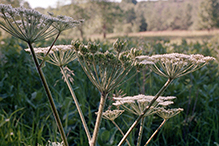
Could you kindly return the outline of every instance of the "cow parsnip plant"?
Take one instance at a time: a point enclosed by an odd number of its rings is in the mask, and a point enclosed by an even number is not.
[[[29,48],[25,50],[30,52],[32,56],[48,98],[62,139],[62,143],[50,142],[49,145],[62,145],[67,146],[69,145],[51,93],[43,73],[42,68],[45,63],[50,63],[60,68],[64,80],[68,87],[76,106],[87,136],[90,146],[95,146],[97,142],[97,138],[102,118],[110,120],[119,130],[123,137],[117,146],[121,146],[126,141],[128,145],[131,145],[127,139],[128,136],[140,121],[139,132],[136,145],[140,146],[141,142],[144,125],[144,120],[146,116],[156,114],[164,120],[154,132],[145,144],[146,145],[150,142],[153,137],[168,119],[178,114],[184,110],[181,108],[170,109],[169,106],[174,103],[171,101],[177,97],[169,96],[165,97],[161,96],[170,83],[175,79],[195,71],[215,59],[212,57],[208,57],[198,54],[191,54],[193,55],[175,53],[155,55],[150,56],[142,55],[140,50],[126,47],[126,42],[118,39],[108,50],[102,50],[99,45],[94,42],[90,42],[86,45],[79,41],[72,41],[72,43],[68,45],[54,45],[59,36],[64,30],[72,28],[80,24],[83,20],[74,20],[73,18],[66,16],[55,16],[50,12],[48,16],[42,14],[35,10],[22,8],[13,8],[9,5],[0,4],[0,16],[2,20],[0,23],[0,28],[1,28],[13,36],[26,42]],[[80,64],[87,76],[100,93],[100,100],[98,110],[96,113],[97,116],[93,130],[89,129],[79,103],[72,87],[72,71],[66,66],[72,61],[79,61]],[[104,112],[105,104],[109,93],[114,90],[134,76],[145,66],[146,66],[159,75],[166,77],[167,81],[154,96],[149,95],[123,96],[113,97],[114,101],[113,105],[118,108],[113,110],[109,109]],[[123,111],[127,111],[132,113],[137,117],[133,124],[129,126],[129,130],[124,134],[121,128],[117,125],[115,121],[118,116],[122,116]],[[43,48],[34,48],[33,43],[39,41],[43,40],[56,36],[53,42],[50,46]],[[41,59],[40,64],[38,59]],[[93,131],[92,136],[90,131]]]
[[[59,130],[63,141],[66,146],[68,145],[67,139],[60,119],[53,100],[52,95],[45,78],[43,72],[37,58],[33,48],[33,43],[39,41],[56,36],[56,37],[50,47],[50,48],[46,54],[48,54],[52,47],[55,43],[59,36],[64,30],[72,28],[81,23],[81,21],[74,20],[74,19],[70,17],[60,16],[55,17],[50,15],[49,16],[41,14],[41,13],[35,10],[31,9],[26,9],[22,7],[18,8],[14,8],[9,5],[0,4],[0,17],[4,20],[0,22],[0,28],[1,28],[13,36],[26,42],[28,46],[33,57],[34,62],[43,85],[50,103],[52,111],[54,115]],[[43,60],[42,63],[44,62]]]

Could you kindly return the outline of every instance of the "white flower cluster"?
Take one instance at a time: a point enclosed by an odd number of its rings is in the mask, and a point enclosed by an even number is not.
[[[53,64],[57,66],[63,66],[76,59],[76,56],[74,50],[73,50],[71,45],[55,45],[57,46],[53,46],[49,53],[46,57],[45,59],[45,56],[46,54],[50,48],[51,47],[39,48],[34,48],[34,50],[38,58],[42,60],[44,59],[49,63]],[[29,47],[28,49],[26,49],[24,50],[30,52],[30,51]]]
[[[77,24],[81,24],[81,21],[77,21],[70,17],[64,16],[54,17],[45,15],[35,10],[31,9],[27,9],[22,7],[18,8],[14,8],[10,5],[0,4],[0,17],[3,18],[4,22],[0,22],[0,28],[11,34],[11,35],[29,43],[31,43],[51,37],[58,33],[62,31],[73,27]]]
[[[71,17],[65,16],[58,15],[60,16],[54,17],[56,18],[53,24],[52,25],[53,27],[60,31],[61,31],[72,28],[82,23],[84,20],[75,20]],[[53,13],[48,13],[49,15],[53,17],[54,16]]]
[[[141,94],[134,96],[118,97],[114,97],[114,100],[116,100],[116,102],[112,104],[116,106],[121,106],[128,111],[133,113],[134,114],[139,116],[140,115],[143,113],[144,109],[146,109],[152,100],[153,100],[154,96],[148,96]],[[154,103],[150,108],[148,112],[144,115],[147,116],[153,114],[157,112],[155,109],[157,107],[164,106],[164,107],[169,105],[174,103],[170,100],[177,98],[173,96],[168,96],[166,97],[160,96]]]
[[[187,74],[197,70],[205,65],[210,61],[215,60],[215,58],[213,57],[208,57],[210,56],[204,57],[203,55],[199,54],[194,54],[190,55],[177,53],[172,53],[170,54],[160,54],[149,56],[141,56],[137,57],[141,62],[139,63],[145,64],[149,64],[150,68],[156,73],[160,75],[165,77],[174,79],[175,78],[180,77]]]
[[[113,121],[118,117],[125,111],[123,110],[108,110],[104,112],[103,113],[103,118]]]
[[[155,113],[162,118],[167,120],[168,119],[178,114],[182,111],[184,110],[181,108],[166,109],[162,107],[159,107],[154,110],[158,111]]]
[[[63,142],[59,143],[60,142],[50,142],[49,140],[49,144],[46,146],[63,146]]]

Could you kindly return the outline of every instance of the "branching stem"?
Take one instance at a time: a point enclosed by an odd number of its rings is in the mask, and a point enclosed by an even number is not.
[[[141,144],[142,137],[144,126],[144,124],[145,118],[142,118],[140,123],[139,134],[138,135],[137,146],[140,146]]]
[[[99,105],[99,107],[98,111],[95,125],[93,135],[91,141],[89,142],[90,146],[94,146],[96,145],[97,135],[98,137],[99,128],[101,123],[103,110],[104,110],[105,102],[108,95],[109,94],[103,93],[101,93],[101,97]]]
[[[40,64],[39,67],[40,69],[41,67],[45,61],[45,57],[47,56],[54,45],[58,38],[61,32],[59,32],[56,37],[49,49],[45,55],[44,58]]]
[[[124,142],[127,137],[139,122],[143,117],[145,114],[150,108],[157,99],[163,92],[168,86],[172,81],[173,79],[171,78],[170,77],[164,85],[155,96],[148,106],[146,107],[148,108],[145,108],[141,115],[138,117],[126,133],[124,137],[123,137],[118,145],[119,146],[121,146],[123,142]]]
[[[43,72],[39,66],[39,64],[35,53],[31,43],[28,43],[28,45],[31,51],[35,65],[42,82],[44,88],[46,92],[47,96],[49,100],[50,105],[54,116],[58,127],[60,133],[64,144],[66,146],[68,146],[67,138],[66,137],[61,121],[55,106],[55,104],[53,100],[51,92],[48,86],[47,82],[43,73]]]
[[[154,132],[148,140],[144,146],[147,146],[151,140],[159,130],[164,124],[167,120],[168,119],[164,119],[162,123],[160,125],[156,130],[155,132],[154,130]]]
[[[78,101],[76,97],[73,89],[65,72],[64,71],[63,67],[60,67],[60,69],[65,79],[65,81],[71,93],[73,99],[75,103],[77,109],[79,113],[79,115],[81,119],[83,125],[86,133],[87,135],[88,141],[92,140],[91,139],[91,136],[85,120],[83,113],[81,109]]]
[[[124,134],[120,127],[116,124],[114,120],[112,120],[112,123],[115,125],[122,135],[123,137],[124,135]],[[128,140],[127,138],[126,141],[129,146],[131,146],[131,145]]]

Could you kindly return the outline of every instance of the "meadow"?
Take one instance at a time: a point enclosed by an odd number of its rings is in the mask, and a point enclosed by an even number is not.
[[[136,39],[140,38],[144,38],[147,41],[162,40],[166,40],[172,42],[170,43],[175,43],[180,44],[182,40],[186,40],[189,44],[191,42],[195,43],[197,42],[202,43],[203,41],[207,41],[212,39],[213,38],[217,38],[218,34],[219,36],[219,30],[217,29],[216,29],[208,31],[209,30],[176,30],[152,31],[139,32],[125,33],[111,33],[107,34],[107,40],[111,40],[113,42],[116,38],[121,37],[136,38]],[[101,41],[103,38],[101,34],[91,34],[93,35],[89,35],[85,36],[89,39],[94,40],[100,39]],[[70,36],[72,35],[70,33],[68,37],[73,38],[74,38],[74,36]]]
[[[0,49],[0,131],[0,139],[1,145],[12,146],[46,145],[49,141],[62,141],[48,102],[30,55],[22,49],[27,48],[26,44],[12,37],[9,37],[1,40]],[[195,72],[174,80],[163,94],[165,96],[172,95],[177,97],[171,107],[180,107],[184,109],[180,114],[168,120],[158,133],[152,140],[149,145],[154,146],[217,146],[219,143],[219,104],[219,88],[218,84],[219,78],[218,69],[218,61],[214,62],[202,68]],[[108,35],[108,39],[103,40],[97,35],[92,37],[92,40],[100,44],[101,48],[108,49],[112,48],[112,41],[118,37],[127,40],[127,48],[137,47],[141,49],[145,55],[172,53],[201,54],[218,58],[218,51],[219,47],[216,35],[218,31],[211,32],[203,31],[202,33],[198,32],[192,33],[187,31],[187,34],[176,32],[158,33],[139,33],[127,34],[123,36],[113,35]],[[46,63],[43,70],[49,85],[64,128],[66,132],[68,141],[71,146],[84,146],[88,145],[88,141],[77,111],[68,89],[65,83],[62,79],[59,68]],[[95,115],[99,101],[100,94],[87,77],[80,65],[76,60],[67,65],[74,71],[73,82],[73,87],[77,96],[83,113],[90,129],[94,128]],[[159,76],[152,72],[147,68],[145,68],[129,81],[110,93],[106,104],[106,108],[110,105],[112,96],[120,90],[130,96],[138,94],[154,95],[165,82],[165,78]],[[99,146],[116,145],[122,137],[116,128],[110,121],[102,120],[99,135],[97,141]],[[161,119],[157,115],[147,117],[145,122],[142,145],[148,139],[155,129],[159,126]],[[125,132],[134,120],[135,115],[126,112],[115,121]],[[137,128],[129,135],[128,139],[133,146],[136,142],[136,136],[138,132]],[[52,40],[37,42],[34,46],[46,46],[52,43]],[[60,39],[55,44],[70,44],[71,39]],[[83,40],[85,44],[89,41]]]

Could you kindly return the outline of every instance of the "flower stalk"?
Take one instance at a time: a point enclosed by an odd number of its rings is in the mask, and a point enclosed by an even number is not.
[[[156,114],[164,119],[163,120],[163,121],[160,125],[154,132],[148,140],[144,146],[147,146],[152,139],[162,126],[163,126],[166,121],[174,116],[175,116],[181,112],[182,111],[184,110],[181,108],[170,109],[166,109],[162,107],[158,107],[157,109],[156,107],[157,112]]]
[[[60,68],[61,72],[63,75],[65,79],[65,81],[71,93],[73,99],[75,103],[77,109],[79,113],[79,115],[80,117],[85,130],[88,140],[89,141],[91,140],[91,136],[85,120],[83,113],[81,109],[78,101],[76,97],[73,89],[67,76],[62,66]]]
[[[59,32],[51,45],[49,49],[46,53],[43,60],[42,61],[39,66],[41,68],[43,64],[45,61],[45,59],[51,50],[57,40],[61,33],[62,32]]]
[[[99,107],[98,111],[95,125],[93,134],[92,138],[89,143],[90,145],[91,146],[95,146],[96,144],[98,134],[100,125],[101,123],[103,111],[105,106],[105,102],[108,95],[109,94],[102,93],[101,95],[100,104],[99,102]]]
[[[124,135],[124,134],[120,127],[116,124],[114,120],[111,120],[114,125],[115,125],[122,135],[123,137]],[[131,146],[130,141],[129,143],[128,139],[126,139],[127,144],[130,146]]]
[[[62,141],[63,139],[64,146],[68,146],[67,138],[66,137],[61,121],[57,110],[56,109],[55,104],[53,100],[51,92],[48,86],[47,82],[43,73],[43,72],[39,66],[39,65],[36,55],[32,46],[31,43],[28,43],[28,45],[32,54],[35,65],[39,75],[40,75],[41,80],[44,88],[46,92],[47,96],[49,100],[50,105],[54,116],[57,124],[57,126],[61,135]]]
[[[164,119],[162,123],[160,125],[154,132],[148,140],[144,146],[147,146],[152,139],[162,126],[164,125],[167,120],[168,119]]]
[[[68,144],[66,136],[60,119],[53,100],[51,92],[49,88],[41,67],[44,61],[40,64],[39,63],[34,49],[32,45],[34,43],[38,41],[44,40],[53,36],[57,35],[46,55],[47,56],[58,38],[61,32],[67,29],[73,28],[75,26],[81,23],[83,21],[77,21],[70,17],[64,16],[59,16],[55,17],[51,16],[47,16],[35,10],[31,9],[27,9],[22,7],[18,8],[14,8],[10,5],[8,5],[0,4],[0,16],[4,21],[5,22],[0,22],[0,28],[1,28],[13,36],[24,41],[28,44],[31,53],[37,70],[42,82],[44,88],[50,103],[51,107],[53,113],[62,139],[65,146],[68,146]]]
[[[142,137],[144,126],[144,124],[145,118],[142,118],[140,124],[139,132],[137,141],[137,145],[135,146],[140,146],[141,144]]]
[[[110,50],[104,51],[100,50],[99,46],[98,44],[89,42],[87,46],[83,44],[78,41],[74,42],[73,40],[72,44],[72,48],[74,49],[82,68],[90,80],[97,88],[101,94],[100,102],[95,125],[93,135],[91,141],[89,142],[90,146],[95,146],[103,113],[104,108],[106,99],[108,94],[109,93],[124,82],[125,79],[132,69],[136,68],[136,64],[138,64],[136,61],[135,57],[142,53],[138,50],[133,48],[131,50],[127,51],[122,51],[124,46],[123,41],[118,40],[113,44],[114,50]]]
[[[103,113],[103,118],[109,120],[115,125],[122,135],[123,137],[124,135],[124,134],[120,127],[116,124],[115,119],[119,116],[125,111],[123,110],[117,110],[119,109],[115,110],[109,110],[111,109],[108,110],[104,112]],[[127,138],[126,141],[129,146],[131,146],[131,145],[128,140]]]

